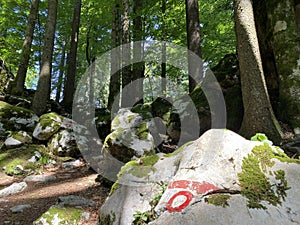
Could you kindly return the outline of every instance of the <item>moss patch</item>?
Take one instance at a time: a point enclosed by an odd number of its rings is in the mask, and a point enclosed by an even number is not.
[[[47,155],[46,150],[44,146],[40,145],[26,145],[28,146],[23,146],[19,148],[12,149],[0,152],[0,168],[6,167],[4,172],[9,175],[21,175],[25,172],[17,169],[16,168],[17,165],[21,165],[25,170],[28,169],[33,170],[29,172],[35,172],[39,170],[42,166],[43,162],[37,162],[33,163],[28,161],[33,155],[34,157],[34,152],[37,151],[41,153],[43,155]]]
[[[119,181],[117,180],[112,186],[110,190],[109,195],[110,197],[119,187]]]
[[[212,195],[211,195],[205,198],[205,202],[209,203],[207,204],[212,204],[216,206],[220,206],[224,207],[229,206],[228,201],[229,200],[231,196],[228,194],[214,194]]]
[[[52,127],[52,130],[58,130],[60,128],[62,120],[62,117],[57,114],[58,113],[51,113],[45,114],[40,117],[40,124],[43,130],[44,129],[47,127]]]
[[[270,146],[265,142],[264,145],[260,145],[253,148],[252,153],[243,159],[242,168],[242,172],[238,174],[238,176],[241,188],[241,194],[248,199],[248,204],[247,204],[249,208],[256,208],[267,209],[261,202],[264,201],[275,206],[279,204],[280,205],[286,196],[286,192],[289,188],[287,182],[285,178],[285,172],[282,170],[274,171],[274,174],[269,170],[274,164],[273,158],[275,158],[275,154]],[[269,178],[265,175],[268,171],[270,176],[275,176],[274,178],[278,181],[273,184],[271,183]]]
[[[154,164],[159,160],[159,156],[157,155],[154,155],[150,156],[142,157],[136,160],[131,161],[125,164],[121,169],[118,175],[119,178],[123,176],[125,173],[129,173],[132,174],[132,175],[140,178],[145,177],[152,171],[156,171],[155,170],[153,167]]]
[[[53,206],[38,219],[33,223],[34,225],[43,224],[45,224],[41,221],[45,221],[49,224],[53,224],[53,220],[54,221],[58,222],[54,224],[61,224],[76,225],[81,220],[83,211],[82,209],[71,207],[67,207]]]

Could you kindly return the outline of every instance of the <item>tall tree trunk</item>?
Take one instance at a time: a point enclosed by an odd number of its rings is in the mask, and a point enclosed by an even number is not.
[[[133,79],[132,79],[135,85],[134,86],[135,90],[133,98],[135,103],[137,104],[139,103],[143,103],[143,85],[144,71],[143,52],[142,39],[143,41],[143,20],[141,14],[143,4],[142,0],[134,0],[133,11],[134,15],[133,22],[133,42],[134,40],[133,47],[133,61],[137,63],[133,63]]]
[[[162,14],[162,42],[163,40],[162,47],[162,55],[161,72],[161,79],[162,77],[161,86],[162,94],[164,95],[166,91],[166,29],[165,25],[166,21],[166,14],[165,16],[166,10],[166,1],[168,0],[162,0],[162,8],[161,6]]]
[[[127,89],[124,89],[127,85],[131,83],[132,79],[131,62],[131,49],[130,44],[131,40],[130,31],[130,0],[122,0],[123,7],[122,32],[122,42],[123,46],[122,47],[122,98],[121,103],[122,107],[129,107],[130,105],[130,99],[133,97],[130,97],[130,92],[127,91]]]
[[[55,99],[57,103],[59,103],[61,95],[62,86],[63,82],[63,79],[65,63],[66,46],[65,42],[64,44],[63,42],[63,48],[61,56],[61,59],[59,67],[59,72],[58,83],[56,91],[56,99]]]
[[[39,5],[39,0],[32,0],[31,5],[30,13],[28,17],[28,23],[25,34],[25,38],[22,49],[22,52],[17,74],[12,88],[12,94],[21,95],[24,91],[24,87],[27,71],[30,58],[32,42],[33,40],[34,29],[37,18],[38,11]]]
[[[57,14],[57,8],[58,0],[48,0],[48,14],[46,24],[45,33],[44,46],[42,55],[41,70],[39,76],[38,84],[36,92],[33,99],[32,108],[36,114],[40,115],[46,111],[47,102],[50,96],[51,76],[52,64],[52,60],[54,44],[55,31]]]
[[[239,61],[244,109],[244,116],[240,132],[243,135],[248,138],[257,133],[262,132],[268,135],[275,143],[279,144],[281,137],[281,132],[280,127],[274,115],[269,98],[265,81],[260,55],[259,46],[256,33],[252,4],[251,0],[235,0],[235,20],[237,43],[237,49]]]
[[[201,48],[200,30],[199,17],[199,13],[198,0],[185,0],[186,10],[186,23],[187,37],[188,49],[195,54],[201,58],[202,57]],[[191,75],[195,76],[200,77],[202,73],[202,61],[196,61],[195,63],[189,53],[188,61],[189,85],[189,92],[191,93],[197,85],[197,81],[192,78]]]
[[[120,80],[121,76],[120,71],[120,62],[121,64],[120,58],[121,52],[113,48],[115,48],[120,45],[121,41],[121,31],[120,26],[121,28],[120,21],[121,17],[120,10],[120,4],[119,0],[115,0],[115,4],[113,14],[112,29],[111,36],[112,42],[111,61],[111,72],[109,88],[108,107],[109,110],[112,106],[115,101],[117,101],[117,105],[119,105],[119,99],[117,99],[117,97],[120,91]]]
[[[74,93],[75,91],[75,79],[76,77],[77,59],[78,35],[79,31],[80,22],[81,4],[81,0],[76,0],[74,8],[73,16],[72,29],[70,48],[70,51],[67,58],[67,70],[64,88],[64,92],[63,103],[64,107],[68,110],[71,111]]]
[[[277,69],[279,76],[279,110],[280,114],[279,115],[281,119],[289,123],[294,128],[300,128],[300,30],[297,21],[299,21],[299,10],[300,4],[299,0],[269,0],[266,4],[268,5],[267,9],[268,19],[267,23],[269,28],[268,33],[275,56]]]

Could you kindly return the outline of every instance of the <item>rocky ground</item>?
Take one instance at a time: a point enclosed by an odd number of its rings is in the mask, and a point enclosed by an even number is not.
[[[97,174],[91,170],[83,163],[76,167],[63,169],[59,166],[46,168],[42,173],[45,175],[52,175],[56,177],[56,179],[48,182],[26,182],[28,186],[26,190],[15,194],[0,198],[0,224],[23,225],[27,225],[31,224],[52,206],[56,204],[59,200],[59,197],[64,196],[76,195],[95,202],[94,206],[82,206],[85,212],[89,213],[89,218],[86,220],[81,222],[80,224],[92,225],[97,224],[97,220],[101,206],[106,199],[109,189],[100,184],[95,181]],[[21,182],[24,178],[14,178],[1,173],[0,176],[0,190],[5,188],[16,182]],[[25,209],[21,212],[13,213],[12,208],[21,205],[30,205],[30,208]]]

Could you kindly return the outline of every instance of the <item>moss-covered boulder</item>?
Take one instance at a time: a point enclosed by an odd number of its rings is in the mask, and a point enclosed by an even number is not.
[[[22,130],[32,132],[39,120],[38,116],[33,113],[32,111],[22,107],[14,106],[2,101],[0,101],[0,135],[4,133],[6,131],[17,131]]]
[[[131,112],[129,109],[120,109],[118,113],[112,122],[111,127],[112,132],[106,138],[104,144],[104,149],[108,151],[111,155],[115,157],[119,160],[123,162],[128,162],[134,157],[140,157],[144,155],[150,155],[155,153],[154,148],[155,148],[154,141],[149,129],[150,125],[148,121],[143,120],[142,116],[136,113]]]
[[[172,154],[158,154],[154,156],[145,157],[129,162],[123,166],[118,175],[118,180],[112,187],[110,195],[102,207],[100,212],[99,223],[106,220],[112,225],[123,224],[148,224],[155,225],[176,224],[261,224],[262,219],[266,225],[279,224],[292,224],[299,221],[299,213],[300,182],[299,177],[300,159],[291,159],[280,149],[269,142],[249,141],[229,130],[214,129],[206,132],[198,139],[184,146]]]
[[[49,140],[54,134],[58,132],[61,127],[63,121],[63,117],[55,113],[48,113],[41,116],[38,123],[35,128],[33,133],[33,137],[37,138],[36,139],[44,141],[45,140]]]
[[[75,136],[74,135],[71,131],[67,130],[62,130],[52,136],[49,142],[48,147],[52,154],[63,157],[69,156],[72,157],[77,158],[81,155],[77,145]]]
[[[75,225],[79,224],[80,221],[88,220],[88,215],[83,209],[74,207],[66,206],[54,205],[49,208],[49,210],[42,215],[36,220],[33,223],[33,225],[47,225],[51,224],[60,225]]]
[[[32,143],[32,138],[27,132],[23,131],[19,131],[17,132],[12,132],[9,136],[5,141],[4,144],[6,147],[7,148],[13,148],[18,147],[24,144],[28,144]]]

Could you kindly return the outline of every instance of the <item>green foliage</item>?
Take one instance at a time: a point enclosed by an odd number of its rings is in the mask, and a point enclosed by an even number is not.
[[[101,225],[113,225],[114,221],[115,223],[116,217],[116,216],[114,212],[111,212],[111,214],[107,214],[99,217],[99,219],[98,224]]]
[[[160,189],[159,191],[149,203],[151,207],[151,209],[147,211],[143,212],[139,211],[136,211],[134,215],[133,214],[134,220],[132,223],[132,225],[144,225],[149,223],[150,222],[155,220],[158,216],[154,210],[154,209],[159,202],[163,194],[168,186],[168,183],[161,183],[160,185]]]

